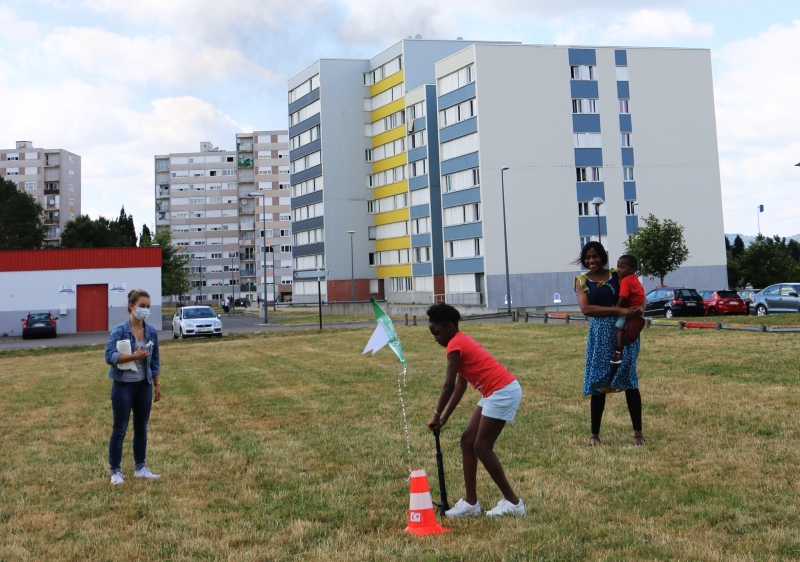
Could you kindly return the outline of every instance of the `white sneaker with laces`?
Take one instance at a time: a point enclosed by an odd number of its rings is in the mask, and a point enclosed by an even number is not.
[[[111,485],[118,485],[124,483],[124,477],[122,473],[121,472],[117,472],[117,473],[112,474],[110,480]]]
[[[161,477],[161,476],[153,473],[146,467],[142,468],[134,472],[134,478],[157,479]]]
[[[476,505],[471,505],[462,498],[450,509],[445,512],[445,516],[448,518],[455,518],[469,516],[476,516],[481,514],[481,509],[480,502],[476,502]]]
[[[519,503],[516,505],[502,498],[495,508],[486,512],[487,517],[503,516],[508,515],[525,515],[526,512],[523,500],[520,497]]]

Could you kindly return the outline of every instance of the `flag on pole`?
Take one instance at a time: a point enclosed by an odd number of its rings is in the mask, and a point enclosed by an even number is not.
[[[758,208],[759,212],[764,212],[764,205],[759,205]]]

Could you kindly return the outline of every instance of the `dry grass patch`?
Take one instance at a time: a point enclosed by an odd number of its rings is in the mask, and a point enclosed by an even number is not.
[[[525,394],[518,418],[502,435],[497,449],[515,486],[529,508],[528,517],[512,520],[447,521],[453,533],[419,540],[403,533],[408,503],[407,464],[396,385],[399,364],[386,349],[373,358],[359,355],[372,329],[262,334],[207,341],[167,341],[162,344],[164,402],[154,405],[147,463],[164,477],[156,482],[133,481],[129,434],[122,462],[129,481],[113,489],[107,482],[107,443],[111,428],[109,388],[101,347],[0,353],[0,560],[387,560],[688,559],[715,560],[785,559],[800,556],[800,516],[797,504],[799,341],[795,335],[650,329],[645,332],[639,367],[648,447],[634,449],[624,396],[610,396],[604,421],[602,448],[588,448],[588,400],[580,396],[586,327],[468,323],[463,326],[520,378]],[[425,426],[442,381],[444,354],[424,328],[398,328],[410,366],[405,392],[415,467],[426,467],[435,498],[437,493],[433,440]],[[442,435],[451,500],[462,494],[458,437],[478,396],[472,390]],[[500,496],[484,471],[479,472],[479,496],[487,508]]]

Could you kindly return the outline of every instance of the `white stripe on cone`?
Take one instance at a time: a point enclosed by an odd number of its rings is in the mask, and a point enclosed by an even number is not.
[[[413,478],[426,477],[426,472],[423,468],[419,470],[415,470],[411,472],[411,476],[409,477]]]
[[[410,510],[416,510],[433,509],[432,499],[429,491],[424,493],[410,493]]]

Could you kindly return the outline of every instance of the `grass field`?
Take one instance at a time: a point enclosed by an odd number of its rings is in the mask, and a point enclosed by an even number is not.
[[[600,447],[588,448],[588,400],[580,395],[586,327],[471,323],[463,326],[517,375],[525,391],[520,413],[499,439],[497,451],[530,514],[519,519],[446,521],[452,533],[420,539],[404,534],[408,504],[407,463],[397,391],[398,362],[386,348],[373,357],[360,355],[372,329],[242,335],[211,341],[162,342],[163,401],[155,405],[150,425],[148,465],[164,477],[156,482],[133,481],[129,433],[122,462],[127,482],[115,488],[108,484],[107,443],[111,428],[109,388],[101,347],[0,353],[0,560],[415,560],[781,560],[800,557],[800,511],[798,507],[800,340],[796,335],[709,331],[645,330],[639,366],[647,447],[633,448],[630,423],[622,395],[609,397]],[[443,378],[444,354],[424,328],[398,328],[409,363],[406,397],[415,468],[426,468],[435,500],[438,492],[432,435],[425,428]],[[458,438],[478,397],[472,389],[442,434],[451,502],[462,495]],[[478,495],[485,507],[492,507],[501,496],[481,468]]]

